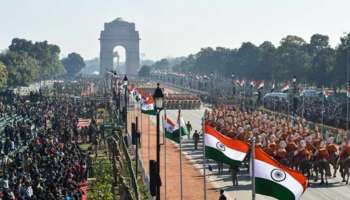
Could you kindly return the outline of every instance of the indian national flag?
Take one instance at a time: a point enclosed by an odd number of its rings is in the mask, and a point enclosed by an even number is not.
[[[209,125],[205,123],[205,153],[206,157],[214,160],[222,162],[229,165],[237,166],[243,161],[246,156],[249,149],[249,145],[241,141],[230,138],[222,134]]]
[[[179,139],[180,131],[181,128],[181,136],[187,135],[188,133],[188,132],[183,119],[182,118],[181,116],[180,121],[180,125],[181,123],[180,129],[178,125],[179,124],[177,124],[170,119],[171,118],[165,117],[164,118],[164,126],[163,124],[165,131],[165,136],[170,139],[178,143],[181,141]]]
[[[240,85],[240,80],[237,79],[235,82],[235,84]]]
[[[135,88],[135,87],[132,83],[130,86],[129,84],[127,88],[129,93],[132,94],[134,92]]]
[[[323,92],[323,96],[324,94],[325,98],[327,98],[332,95],[332,91],[330,90],[324,89]]]
[[[156,110],[155,110],[153,98],[150,96],[147,97],[146,96],[144,101],[142,101],[141,106],[141,112],[144,114],[152,115],[156,115]]]
[[[264,81],[261,81],[259,84],[257,89],[261,89],[264,88]]]
[[[271,91],[272,93],[275,89],[275,82],[272,83]]]
[[[256,81],[252,80],[250,83],[251,87],[256,87]]]
[[[280,200],[295,200],[300,199],[301,196],[306,189],[307,185],[307,181],[306,177],[297,171],[282,165],[272,158],[259,147],[256,147],[255,154],[254,166],[255,174],[255,183],[256,193],[269,196],[274,197]]]
[[[282,88],[281,91],[284,92],[288,91],[290,87],[289,84],[290,83],[286,83]]]
[[[240,82],[240,86],[243,87],[245,84],[245,80],[241,80]]]

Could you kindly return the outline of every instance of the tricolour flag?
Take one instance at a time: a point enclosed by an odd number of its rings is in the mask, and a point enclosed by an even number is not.
[[[141,111],[143,114],[152,115],[156,115],[156,109],[155,111],[154,101],[152,97],[150,96],[146,97],[145,98],[142,102],[141,105]]]
[[[288,81],[287,83],[285,83],[281,90],[283,92],[287,92],[290,88]]]
[[[240,82],[240,86],[243,87],[245,84],[245,80],[241,80]]]
[[[350,87],[348,87],[347,90],[347,97],[350,98]]]
[[[278,162],[272,158],[259,147],[256,147],[255,154],[254,164],[255,180],[255,185],[256,193],[269,196],[274,197],[280,200],[294,200],[299,199],[307,187],[307,179],[304,175],[299,172],[287,167],[282,165]]]
[[[252,87],[256,87],[256,81],[252,80],[250,83],[251,88]]]
[[[135,86],[132,84],[130,85],[128,85],[127,88],[129,93],[132,94],[134,91],[135,90]]]
[[[238,80],[235,80],[235,84],[240,85],[240,80],[236,79]]]
[[[324,89],[323,91],[323,95],[324,95],[326,99],[330,96],[332,95],[332,91],[330,90]]]
[[[205,123],[205,135],[204,133],[205,141],[205,153],[206,157],[211,159],[225,163],[233,166],[237,166],[243,161],[246,156],[249,149],[249,145],[244,142],[230,138],[222,134],[209,125]]]
[[[180,131],[181,128],[181,135],[183,136],[188,134],[188,132],[184,122],[182,118],[180,118],[180,123],[181,125],[179,129],[179,125],[174,122],[169,118],[168,117],[164,117],[164,124],[163,124],[165,131],[165,136],[170,139],[178,143],[181,141],[179,139]]]
[[[257,88],[258,90],[264,88],[264,81],[260,81],[260,82]]]
[[[181,136],[188,135],[188,131],[184,120],[182,116],[181,115],[181,110],[179,110],[178,115],[178,119],[177,123],[175,127],[174,133],[178,135],[179,135],[180,131],[181,132]]]
[[[91,123],[91,119],[89,119],[79,118],[77,126],[77,128],[81,129],[79,128],[89,127]]]

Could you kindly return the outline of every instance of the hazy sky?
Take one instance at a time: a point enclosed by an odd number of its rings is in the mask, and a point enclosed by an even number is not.
[[[311,35],[315,33],[329,34],[331,43],[334,47],[339,41],[339,37],[345,32],[350,32],[350,0],[344,0],[0,0],[0,49],[7,48],[12,38],[17,37],[33,40],[47,40],[51,43],[58,44],[61,48],[63,56],[72,51],[80,53],[84,58],[91,58],[99,56],[99,34],[103,27],[104,22],[109,22],[120,16],[127,21],[135,22],[141,38],[140,48],[145,57],[151,59],[158,59],[163,57],[187,55],[198,51],[201,47],[212,46],[222,46],[232,48],[237,48],[245,41],[250,41],[258,45],[267,39],[278,45],[281,38],[289,34],[294,34],[302,37],[308,41]]]

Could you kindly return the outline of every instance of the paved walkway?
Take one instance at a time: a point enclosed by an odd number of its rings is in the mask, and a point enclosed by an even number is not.
[[[164,145],[161,146],[161,161],[160,165],[162,185],[161,190],[161,199],[176,200],[181,199],[180,178],[180,167],[179,148],[172,141],[166,140],[165,141]],[[183,156],[182,162],[183,166],[182,170],[183,184],[183,200],[199,200],[204,199],[203,180],[203,176],[199,170],[187,159]],[[151,159],[156,160],[156,139],[155,116],[142,115],[142,122],[139,120],[139,125],[142,130],[140,154],[142,158],[147,175],[148,174],[149,166],[149,160]],[[218,199],[219,193],[210,183],[207,183],[207,200],[213,200]],[[134,122],[136,116],[135,112],[129,112],[129,125],[132,118]],[[141,113],[137,113],[140,120],[141,118]],[[161,142],[164,141],[164,137],[161,137]]]

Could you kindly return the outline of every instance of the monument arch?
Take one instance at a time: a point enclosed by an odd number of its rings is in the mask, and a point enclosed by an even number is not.
[[[114,48],[118,46],[122,46],[125,50],[125,58],[126,74],[129,76],[136,76],[139,68],[140,63],[139,48],[139,40],[140,40],[138,31],[135,30],[135,24],[125,21],[120,18],[118,18],[110,22],[104,24],[104,30],[101,32],[99,40],[100,40],[100,75],[104,76],[107,72],[113,70],[113,61],[115,56]]]

